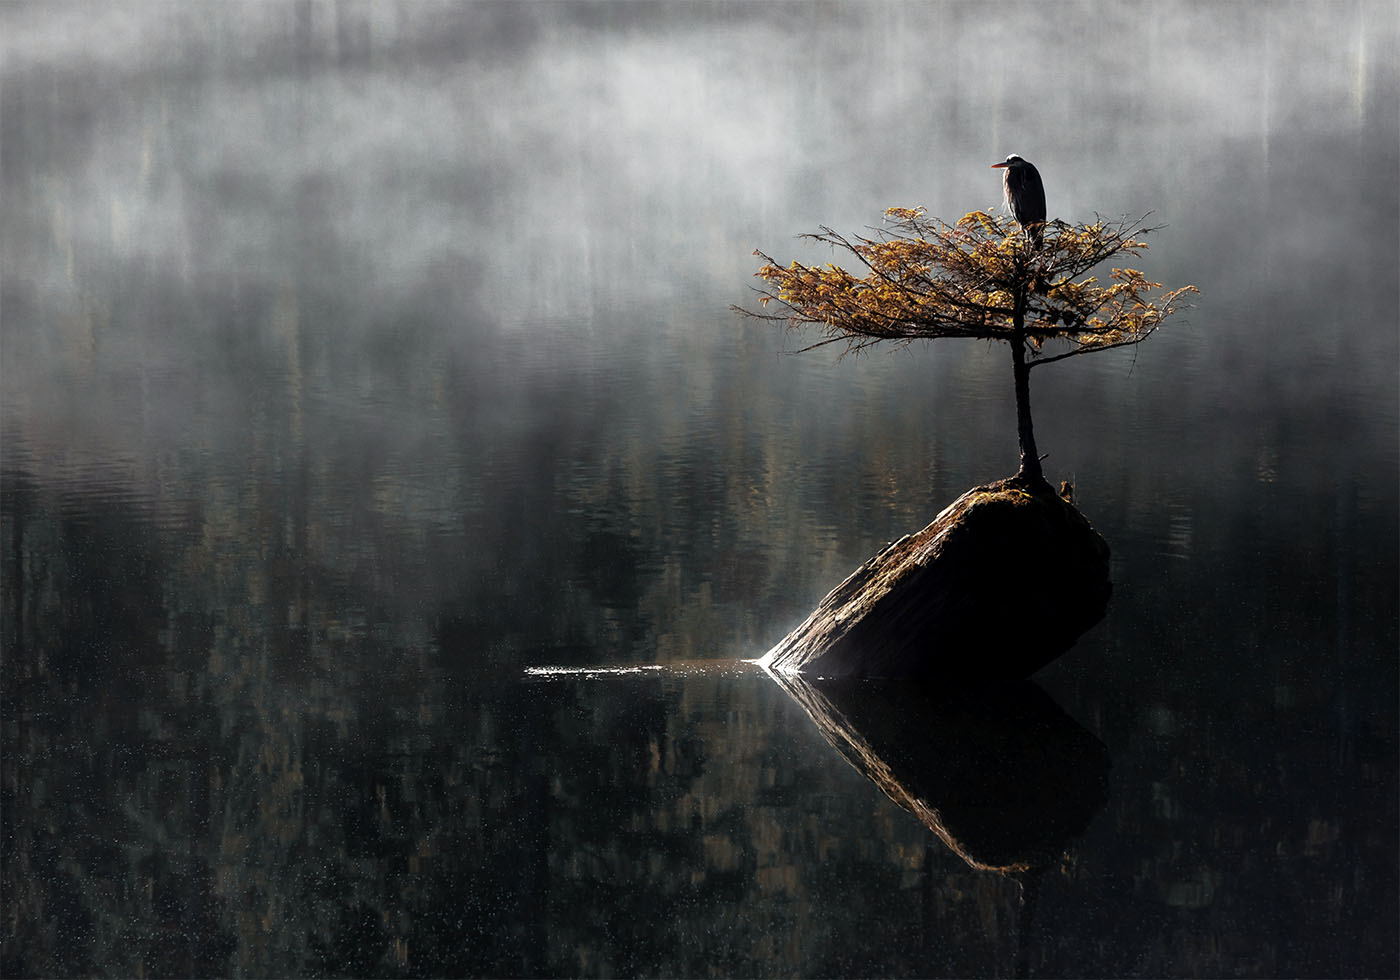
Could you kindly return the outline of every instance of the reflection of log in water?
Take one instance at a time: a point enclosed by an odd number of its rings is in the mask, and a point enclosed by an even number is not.
[[[1110,761],[1106,746],[1062,711],[1049,696],[1031,682],[975,688],[950,689],[887,681],[822,681],[774,673],[773,678],[802,706],[831,744],[896,803],[912,813],[973,868],[1007,873],[1027,871],[1056,863],[1106,803]]]

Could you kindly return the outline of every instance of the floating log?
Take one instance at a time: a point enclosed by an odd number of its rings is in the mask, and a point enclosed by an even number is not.
[[[760,663],[770,671],[825,677],[924,677],[1007,680],[1027,677],[1067,650],[1082,633],[1102,618],[1111,592],[1108,545],[1070,501],[1061,497],[1045,481],[1017,476],[967,491],[920,531],[897,540],[862,565],[824,598],[809,618],[763,657]]]

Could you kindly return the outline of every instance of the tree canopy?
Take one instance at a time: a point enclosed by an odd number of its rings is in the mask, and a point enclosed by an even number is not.
[[[890,208],[884,226],[871,237],[846,237],[827,227],[801,237],[830,245],[857,258],[865,271],[858,276],[837,265],[780,264],[759,250],[754,253],[766,262],[756,274],[766,284],[758,289],[764,312],[740,311],[800,328],[816,326],[822,338],[803,350],[843,341],[851,352],[886,340],[906,344],[914,340],[959,337],[1008,341],[1024,338],[1028,367],[1086,353],[1141,343],[1178,309],[1182,296],[1197,290],[1192,285],[1168,291],[1133,267],[1112,268],[1105,284],[1089,272],[1120,254],[1138,256],[1148,246],[1139,238],[1155,230],[1129,218],[1071,226],[1061,221],[1047,222],[1042,244],[1036,248],[1012,221],[983,211],[970,212],[953,225],[927,216],[922,208]]]
[[[890,208],[873,236],[846,237],[827,227],[800,237],[825,244],[858,260],[864,271],[857,275],[836,264],[783,266],[759,250],[759,311],[739,309],[745,315],[781,322],[798,331],[813,326],[821,337],[802,350],[844,343],[844,354],[880,343],[963,337],[1007,342],[1012,352],[1021,457],[1020,477],[1043,480],[1031,424],[1028,378],[1030,368],[1084,354],[1138,344],[1150,337],[1196,288],[1188,285],[1170,291],[1135,268],[1111,266],[1105,283],[1092,271],[1118,256],[1139,256],[1148,247],[1140,238],[1158,229],[1143,225],[1147,216],[1073,225],[1057,220],[1035,226],[1037,242],[1008,219],[983,211],[973,211],[952,224],[927,216],[922,208]]]

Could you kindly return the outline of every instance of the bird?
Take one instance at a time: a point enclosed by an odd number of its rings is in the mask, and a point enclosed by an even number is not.
[[[1003,161],[990,166],[1003,169],[1003,186],[1005,203],[1029,240],[1037,247],[1041,245],[1044,225],[1047,216],[1044,190],[1040,175],[1035,166],[1017,154],[1011,154]]]

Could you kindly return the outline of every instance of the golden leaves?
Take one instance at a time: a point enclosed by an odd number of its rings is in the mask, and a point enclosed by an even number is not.
[[[926,210],[922,206],[914,208],[892,207],[887,209],[885,213],[887,218],[894,219],[898,221],[910,222],[917,221],[922,218],[926,214]]]
[[[969,212],[952,225],[926,217],[925,209],[893,207],[885,212],[886,226],[869,237],[847,238],[827,228],[805,237],[855,257],[864,269],[858,276],[835,264],[808,266],[795,262],[783,268],[758,251],[764,262],[756,275],[767,285],[758,292],[761,307],[776,301],[784,311],[765,317],[786,320],[790,326],[819,325],[829,340],[844,340],[855,349],[877,341],[961,336],[1008,340],[1022,330],[1033,342],[1032,359],[1054,360],[1073,353],[1139,342],[1152,333],[1194,287],[1186,286],[1154,299],[1152,294],[1164,288],[1133,267],[1113,267],[1104,285],[1089,270],[1119,254],[1138,255],[1146,246],[1135,237],[1150,229],[1132,228],[1127,220],[1071,226],[1061,221],[1048,222],[1040,246],[1034,246],[1013,222],[983,211]],[[1051,339],[1069,343],[1069,353],[1046,354]]]

